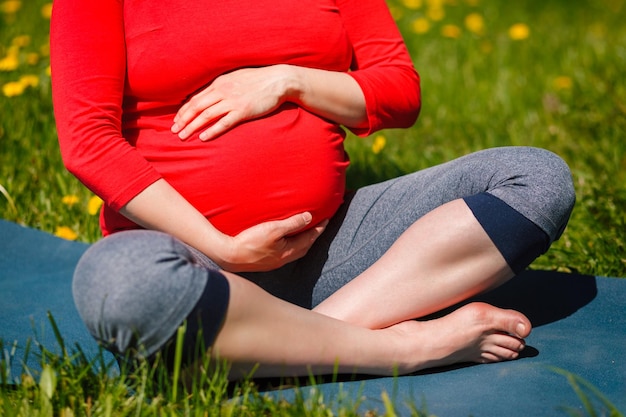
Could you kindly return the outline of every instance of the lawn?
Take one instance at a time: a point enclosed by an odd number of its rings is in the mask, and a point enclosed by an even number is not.
[[[350,136],[345,144],[352,158],[348,184],[353,187],[420,169],[477,150],[495,146],[526,145],[542,147],[558,153],[567,161],[573,172],[578,202],[566,232],[548,253],[533,263],[532,268],[577,272],[582,274],[626,277],[626,75],[626,0],[531,0],[506,3],[480,0],[387,0],[422,77],[423,109],[416,126],[406,130],[388,130],[364,139]],[[65,170],[58,151],[50,95],[48,29],[51,4],[44,0],[0,0],[0,218],[81,241],[92,242],[99,238],[96,215],[99,201]],[[114,393],[128,389],[124,381],[80,374],[81,366],[67,365],[62,357],[55,367],[68,395],[59,396],[59,390],[19,391],[13,397],[36,396],[43,413],[46,401],[53,399],[55,410],[89,415],[92,411],[124,413],[141,409],[141,396],[155,395],[147,409],[149,413],[180,411],[197,400],[219,403],[225,395],[218,379],[211,398],[182,401],[147,391],[125,402],[117,399]],[[286,415],[298,414],[298,404],[265,404],[244,385],[247,398],[257,398],[253,410],[274,410]],[[0,396],[0,415],[18,415],[17,409]],[[222,407],[222,412],[238,414],[244,408]],[[131,387],[154,388],[143,379]],[[81,381],[89,381],[89,388],[79,387]],[[311,415],[324,415],[323,407]],[[85,404],[76,398],[89,398]]]

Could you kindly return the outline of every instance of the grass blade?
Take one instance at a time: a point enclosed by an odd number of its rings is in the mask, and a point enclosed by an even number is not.
[[[1,183],[0,185],[0,194],[1,194],[5,197],[8,202],[9,207],[14,215],[17,215],[18,211],[14,201],[6,189]]]
[[[186,323],[184,323],[178,328],[177,333],[175,351],[175,355],[173,375],[172,400],[173,403],[177,400],[178,388],[179,381],[181,368],[182,358],[183,344],[184,338],[186,331]]]
[[[617,409],[617,408],[601,391],[588,381],[581,377],[563,369],[555,367],[551,367],[552,371],[561,375],[565,376],[574,391],[581,401],[589,416],[594,417],[597,415],[592,400],[594,398],[598,400],[606,409],[611,417],[624,417],[624,414]],[[591,398],[585,391],[586,389],[591,394]]]
[[[65,346],[64,339],[63,339],[59,329],[50,311],[47,311],[47,316],[49,320],[55,336],[57,342],[61,348],[62,354],[63,356],[67,356],[67,351]]]

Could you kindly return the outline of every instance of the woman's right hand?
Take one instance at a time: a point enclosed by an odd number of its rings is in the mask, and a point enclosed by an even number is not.
[[[267,271],[275,269],[304,256],[316,240],[326,228],[328,221],[322,222],[308,229],[304,230],[312,221],[312,215],[306,212],[281,220],[265,222],[247,229],[235,236],[228,239],[225,247],[220,252],[220,259],[213,259],[223,269],[230,272],[246,272]]]
[[[300,258],[305,255],[315,241],[322,233],[327,225],[325,221],[311,227],[312,215],[307,212],[298,214],[282,220],[265,222],[247,229],[233,237],[224,234],[218,230],[196,209],[162,178],[157,181],[136,196],[120,210],[122,214],[146,229],[161,231],[172,235],[203,252],[224,270],[232,272],[257,271],[268,271]]]

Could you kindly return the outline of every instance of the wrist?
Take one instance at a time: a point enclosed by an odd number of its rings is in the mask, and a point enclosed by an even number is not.
[[[299,105],[302,103],[306,90],[306,85],[305,78],[303,74],[304,70],[302,67],[284,64],[278,65],[283,76],[283,101],[292,102]]]
[[[230,262],[232,250],[232,237],[221,232],[213,226],[207,221],[208,226],[202,234],[202,238],[198,242],[196,248],[203,253],[221,268],[226,270]]]
[[[247,264],[242,260],[237,241],[234,237],[224,234],[218,231],[219,236],[213,235],[212,240],[207,240],[206,249],[201,251],[206,255],[223,270],[234,273],[249,271],[243,266]]]

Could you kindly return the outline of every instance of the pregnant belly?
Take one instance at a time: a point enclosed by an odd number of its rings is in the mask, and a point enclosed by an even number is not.
[[[227,234],[234,235],[254,225],[271,220],[283,219],[295,214],[307,211],[313,214],[312,225],[331,217],[343,200],[345,177],[348,162],[343,146],[343,133],[339,128],[300,109],[292,109],[271,117],[246,123],[217,139],[209,142],[201,142],[195,137],[183,143],[170,135],[166,138],[167,144],[161,143],[156,148],[153,140],[146,142],[139,140],[137,146],[169,183],[210,220],[215,227]]]

